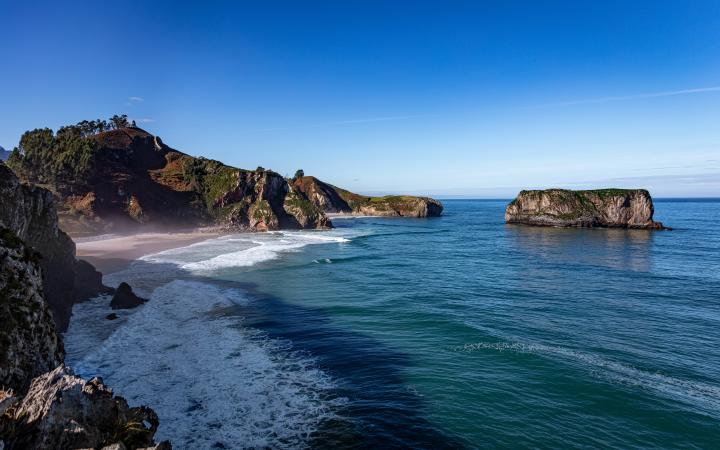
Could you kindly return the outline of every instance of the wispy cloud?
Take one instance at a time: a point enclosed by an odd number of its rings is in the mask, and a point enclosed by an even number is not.
[[[144,102],[144,98],[137,96],[132,96],[127,99],[131,102],[134,103]]]
[[[290,127],[278,127],[249,130],[245,130],[245,132],[263,132],[280,131],[297,130],[310,129],[343,125],[349,125],[366,123],[390,121],[407,120],[416,118],[435,117],[438,115],[408,115],[404,116],[388,116],[368,118],[353,119],[338,121],[305,125],[294,126]]]
[[[531,106],[526,107],[522,109],[530,109],[546,107],[557,107],[578,105],[603,103],[617,101],[624,101],[640,99],[644,99],[674,96],[705,93],[720,92],[720,86],[713,86],[709,87],[669,91],[636,94],[630,95],[601,97],[575,100]]]

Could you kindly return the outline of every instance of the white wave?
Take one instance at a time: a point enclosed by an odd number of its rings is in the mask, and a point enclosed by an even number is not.
[[[222,445],[226,448],[296,448],[306,446],[309,437],[322,421],[333,416],[333,410],[343,401],[331,398],[329,391],[334,387],[332,379],[317,367],[313,359],[293,351],[287,342],[269,339],[258,331],[242,326],[242,320],[232,311],[233,305],[248,302],[238,291],[200,282],[174,281],[155,289],[149,302],[121,318],[122,322],[110,336],[97,336],[90,353],[79,359],[76,351],[68,354],[69,363],[83,376],[101,375],[110,387],[133,404],[146,404],[154,408],[162,421],[156,438],[172,440],[174,448],[199,449]],[[105,324],[101,309],[96,305],[77,309],[66,338],[68,347],[75,348],[82,339],[93,339],[81,331],[93,320],[100,320],[99,329]]]
[[[705,414],[716,417],[720,414],[720,386],[710,384],[699,381],[688,380],[640,369],[631,365],[611,360],[595,354],[583,352],[568,348],[534,343],[510,342],[479,342],[456,347],[455,351],[470,352],[484,350],[506,351],[551,356],[581,363],[584,367],[592,370],[593,374],[614,383],[651,391],[668,398],[698,409]]]
[[[350,242],[349,239],[332,232],[278,232],[258,234],[236,235],[227,236],[198,243],[178,249],[174,249],[146,256],[140,259],[147,262],[176,264],[181,269],[196,273],[205,273],[233,267],[246,267],[253,266],[261,262],[277,259],[284,253],[296,251],[307,245]]]

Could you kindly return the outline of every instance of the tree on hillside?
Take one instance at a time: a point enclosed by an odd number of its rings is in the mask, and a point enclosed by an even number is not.
[[[294,176],[292,180],[294,181],[304,177],[304,171],[301,169],[300,169],[296,171]]]
[[[111,128],[113,129],[117,129],[124,128],[129,126],[129,122],[127,118],[127,115],[123,114],[124,115],[113,115],[110,119]]]

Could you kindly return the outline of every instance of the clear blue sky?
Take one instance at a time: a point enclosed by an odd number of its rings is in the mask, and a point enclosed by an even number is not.
[[[175,148],[250,169],[260,165],[289,175],[299,168],[328,181],[361,192],[415,193],[508,197],[520,188],[560,186],[582,188],[612,186],[646,186],[659,196],[720,196],[720,1],[527,1],[419,2],[402,1],[254,2],[22,2],[0,0],[0,145],[12,149],[24,130],[125,113]]]

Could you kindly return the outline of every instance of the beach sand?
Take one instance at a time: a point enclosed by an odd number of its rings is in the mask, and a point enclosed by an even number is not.
[[[125,268],[133,261],[143,256],[171,249],[185,246],[219,236],[221,233],[203,232],[193,232],[189,233],[144,233],[132,235],[107,235],[84,238],[76,238],[77,257],[86,260],[91,263],[101,272],[105,275],[119,271]]]

